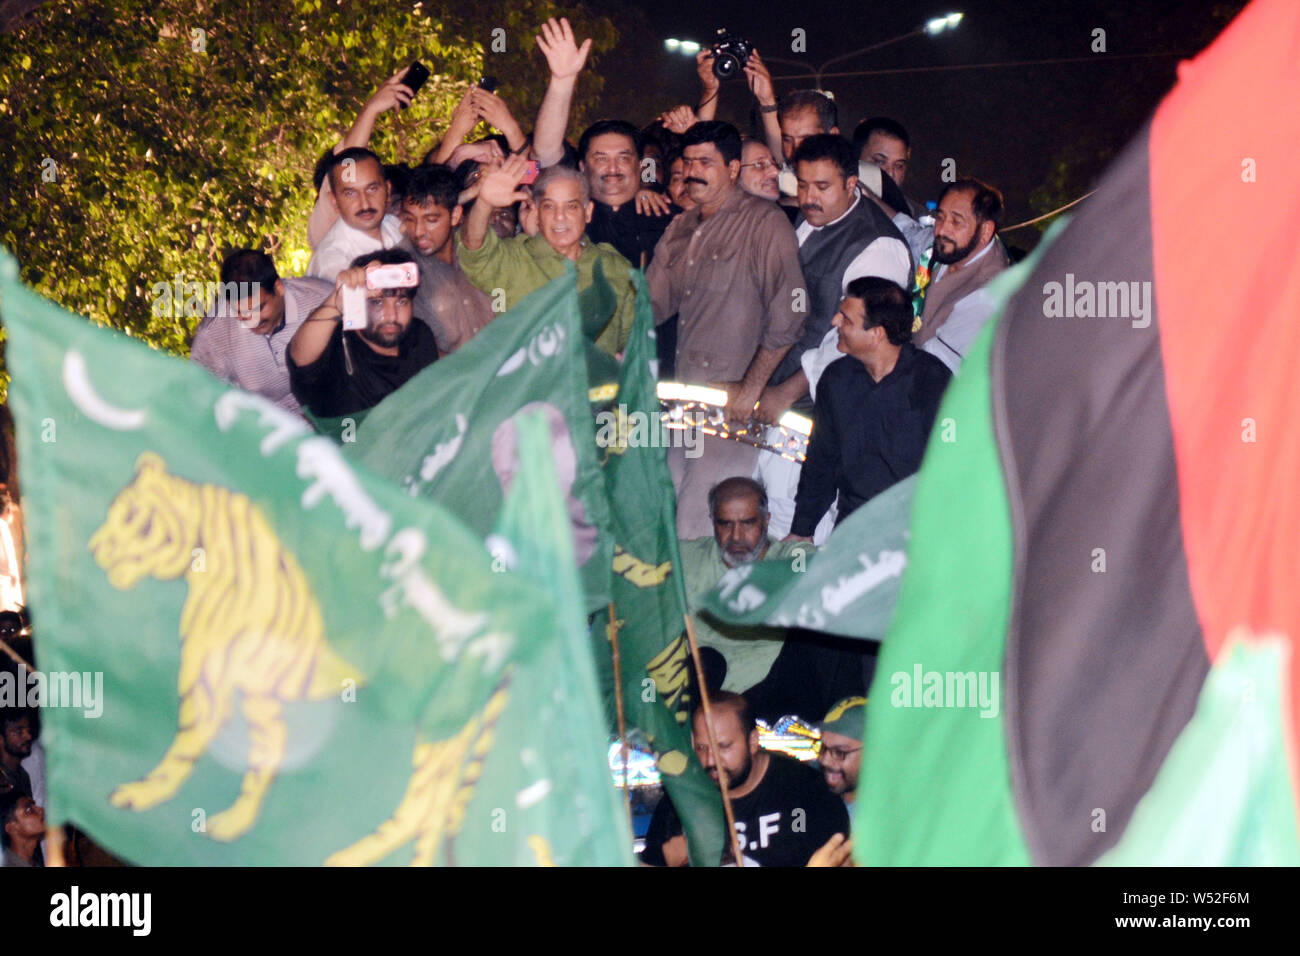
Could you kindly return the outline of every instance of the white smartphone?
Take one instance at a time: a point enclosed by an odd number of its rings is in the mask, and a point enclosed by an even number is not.
[[[365,288],[344,285],[341,290],[343,321],[343,330],[364,330],[367,326],[367,319],[366,292]]]

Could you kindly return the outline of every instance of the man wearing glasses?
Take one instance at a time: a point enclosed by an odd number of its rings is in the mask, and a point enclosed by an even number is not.
[[[770,148],[759,139],[745,139],[742,147],[740,173],[738,181],[742,190],[751,195],[773,202],[780,199],[779,178],[780,166],[774,161]]]
[[[863,746],[866,698],[855,695],[839,701],[830,710],[821,724],[821,734],[818,760],[828,788],[834,793],[842,796],[847,806],[853,805],[857,787]]]
[[[414,263],[413,257],[402,249],[388,249],[360,256],[338,276],[333,293],[309,315],[289,344],[288,359],[292,392],[301,404],[317,418],[332,418],[368,410],[438,358],[434,333],[424,321],[412,321],[412,304],[419,283],[410,288],[366,289],[366,273],[380,266]],[[367,327],[353,331],[342,330],[342,291],[345,286],[365,289]]]

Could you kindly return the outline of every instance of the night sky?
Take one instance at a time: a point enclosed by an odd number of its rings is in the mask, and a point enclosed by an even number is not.
[[[911,69],[1012,61],[1083,58],[1081,62],[824,78],[823,85],[835,94],[843,134],[868,115],[890,115],[905,124],[914,139],[906,192],[920,201],[937,197],[942,159],[954,158],[958,175],[976,175],[1003,190],[1009,225],[1046,210],[1030,208],[1031,192],[1048,183],[1050,171],[1064,159],[1070,162],[1070,176],[1059,187],[1071,197],[1087,190],[1112,155],[1138,131],[1175,80],[1178,55],[1120,59],[1133,54],[1194,54],[1210,41],[1245,3],[1208,0],[1139,2],[1023,0],[965,0],[863,4],[809,0],[781,5],[690,0],[662,0],[644,11],[651,24],[651,36],[625,39],[618,53],[602,65],[607,85],[601,113],[630,112],[637,103],[643,108],[628,118],[643,125],[658,98],[663,106],[698,102],[698,87],[691,58],[663,50],[662,40],[670,36],[707,43],[719,25],[749,37],[763,54],[818,66],[832,57],[915,30],[931,17],[959,10],[966,15],[958,28],[936,37],[916,36],[833,66],[828,72]],[[742,79],[724,83],[718,115],[747,129],[752,98]],[[814,86],[810,75],[796,79],[793,66],[770,64],[778,93]],[[807,54],[791,53],[791,30],[806,30]],[[1038,234],[1031,228],[1008,235],[1007,240],[1031,247]],[[1093,28],[1105,29],[1106,53],[1092,53]],[[643,64],[636,70],[619,70],[610,60]]]

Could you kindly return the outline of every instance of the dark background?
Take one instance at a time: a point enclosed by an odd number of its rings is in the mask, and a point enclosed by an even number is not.
[[[699,102],[699,89],[693,59],[662,47],[667,36],[708,43],[719,25],[750,38],[762,54],[800,62],[815,68],[831,58],[915,30],[932,17],[960,10],[965,18],[954,31],[913,37],[832,66],[829,71],[921,71],[823,77],[823,87],[834,93],[845,136],[862,117],[893,116],[908,128],[914,145],[905,191],[921,201],[937,197],[942,160],[955,159],[957,174],[979,176],[1004,191],[1009,225],[1038,215],[1086,192],[1120,148],[1140,129],[1175,80],[1178,61],[1203,49],[1246,3],[1217,0],[1138,0],[1134,2],[1038,0],[945,0],[883,4],[802,0],[782,5],[690,0],[662,0],[641,12],[643,26],[633,29],[619,16],[620,47],[599,65],[606,84],[596,114],[627,117],[640,125],[671,104]],[[752,98],[742,79],[724,83],[718,115],[748,131]],[[769,63],[779,94],[813,86],[813,77],[784,64]],[[970,69],[931,69],[939,67],[1081,57],[1077,62]],[[1039,234],[1031,227],[1007,236],[1010,241],[1030,247]],[[791,30],[806,30],[806,54],[791,53]],[[1105,29],[1106,53],[1092,53],[1093,28]]]

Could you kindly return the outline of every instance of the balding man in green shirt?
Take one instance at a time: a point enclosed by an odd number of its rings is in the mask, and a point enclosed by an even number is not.
[[[598,261],[618,300],[611,314],[583,315],[584,334],[600,351],[617,356],[624,350],[634,320],[635,296],[630,263],[610,245],[591,242],[584,232],[594,210],[586,178],[576,170],[559,166],[547,167],[534,183],[532,199],[538,209],[540,232],[535,236],[519,235],[502,240],[489,228],[493,210],[530,198],[519,188],[527,167],[523,156],[511,156],[500,168],[483,175],[478,195],[457,237],[458,261],[467,278],[496,301],[503,292],[507,310],[532,292],[564,274],[569,261],[577,267],[579,293],[592,284],[594,266]]]

